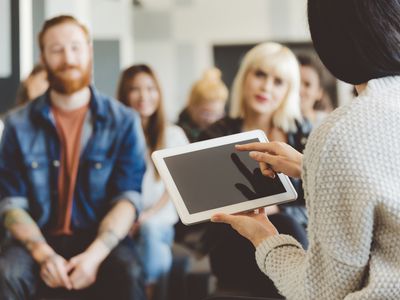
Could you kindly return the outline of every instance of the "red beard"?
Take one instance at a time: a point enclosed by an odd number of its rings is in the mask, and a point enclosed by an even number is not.
[[[78,66],[68,65],[64,65],[54,70],[50,69],[46,64],[46,68],[48,73],[48,79],[50,88],[61,94],[68,95],[72,94],[80,90],[85,87],[89,86],[91,82],[92,72],[92,63],[90,62],[85,70]],[[81,76],[77,78],[71,78],[62,73],[65,71],[70,69],[72,70],[74,69],[80,72]]]

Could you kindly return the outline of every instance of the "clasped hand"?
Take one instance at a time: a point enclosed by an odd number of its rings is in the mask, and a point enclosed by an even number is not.
[[[259,162],[262,174],[269,177],[274,178],[276,173],[283,173],[291,177],[297,178],[301,177],[301,170],[303,155],[299,152],[287,144],[279,142],[272,142],[268,143],[253,143],[241,145],[237,145],[235,149],[242,151],[250,151],[250,157]],[[229,215],[220,213],[213,216],[211,220],[213,222],[230,224],[236,231],[251,242],[256,247],[265,239],[278,233],[273,224],[269,221],[264,208],[252,212]]]
[[[40,273],[41,277],[46,284],[47,285],[52,288],[65,288],[69,290],[78,290],[86,288],[93,284],[95,282],[100,262],[95,257],[88,252],[83,252],[67,261],[61,256],[55,253],[47,257],[40,265]]]

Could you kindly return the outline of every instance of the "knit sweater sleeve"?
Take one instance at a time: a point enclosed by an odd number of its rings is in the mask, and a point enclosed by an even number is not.
[[[324,132],[322,129],[321,135],[313,140],[321,140],[310,147],[312,152],[306,153],[305,162],[307,169],[303,169],[303,178],[306,183],[306,195],[308,203],[309,219],[308,235],[310,240],[309,248],[306,252],[291,236],[279,235],[266,239],[256,248],[256,260],[261,270],[273,280],[280,293],[288,299],[342,299],[352,294],[362,287],[368,265],[372,238],[374,214],[374,205],[369,192],[373,188],[368,186],[368,168],[364,167],[365,158],[360,158],[356,156],[351,138],[344,140],[339,138],[341,131]]]

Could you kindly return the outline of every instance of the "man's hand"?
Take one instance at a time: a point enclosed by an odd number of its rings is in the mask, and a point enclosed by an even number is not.
[[[43,261],[40,267],[40,275],[42,279],[46,285],[52,288],[65,288],[69,290],[72,290],[72,285],[68,275],[69,270],[67,261],[61,256],[55,253]]]
[[[100,224],[99,231],[97,237],[89,246],[86,251],[70,259],[68,263],[68,269],[71,271],[69,276],[72,284],[73,289],[79,290],[90,286],[95,282],[100,265],[110,253],[128,233],[135,218],[136,211],[134,206],[127,200],[125,201],[121,200],[114,205],[104,218]]]
[[[265,209],[262,208],[257,211],[255,211],[248,213],[244,213],[235,215],[219,214],[215,214],[211,219],[212,222],[229,224],[240,234],[251,242],[256,247],[265,239],[271,236],[277,235],[279,233],[274,226],[269,220],[265,213]]]
[[[301,178],[301,170],[303,155],[286,143],[278,142],[270,142],[268,143],[253,143],[241,145],[236,145],[236,149],[242,151],[251,151],[249,156],[260,163],[260,168],[263,175],[273,178],[275,177],[275,172],[281,173],[294,178]]]
[[[31,254],[34,259],[40,266],[40,275],[42,279],[49,287],[54,288],[65,288],[69,290],[72,289],[72,285],[68,276],[69,271],[66,260],[55,252],[47,243],[43,242],[34,246],[31,250]]]
[[[96,254],[86,251],[70,259],[68,263],[68,268],[71,272],[69,278],[72,284],[72,288],[76,290],[80,290],[88,287],[92,285],[96,281],[98,270],[102,261]]]

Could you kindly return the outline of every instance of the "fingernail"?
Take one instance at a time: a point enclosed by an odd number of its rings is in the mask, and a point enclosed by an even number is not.
[[[217,216],[212,216],[211,218],[211,222],[217,222],[219,219],[219,217]]]
[[[256,157],[257,153],[254,151],[250,151],[249,154],[250,157]]]

